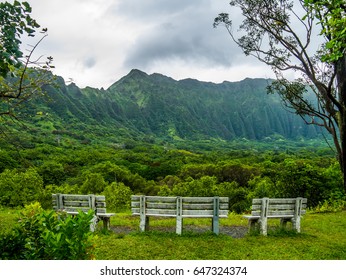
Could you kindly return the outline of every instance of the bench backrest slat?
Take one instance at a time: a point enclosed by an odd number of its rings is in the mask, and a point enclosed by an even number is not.
[[[150,215],[165,216],[175,216],[177,215],[177,211],[176,209],[172,210],[168,209],[146,209],[146,215]]]
[[[306,213],[307,202],[307,198],[264,198],[262,199],[253,199],[252,204],[252,213],[251,211],[252,216],[261,216],[263,215],[268,217],[273,216],[287,216],[302,215]],[[263,202],[267,201],[268,204],[265,208]],[[263,211],[268,211],[265,215]]]
[[[149,209],[176,209],[176,202],[172,203],[167,203],[147,202],[146,206],[148,210]]]
[[[170,203],[174,203],[176,201],[176,197],[171,197],[155,196],[145,196],[147,202],[161,203],[165,202]],[[136,196],[132,196],[135,198],[136,198]],[[139,195],[138,197],[140,197]]]
[[[199,217],[197,216],[204,217],[213,217],[214,215],[214,211],[212,210],[183,210],[182,212],[182,216],[188,216],[192,217],[194,216]],[[222,217],[227,217],[228,213],[228,210],[220,210],[219,212],[219,216]]]
[[[215,209],[214,200],[216,199],[213,197],[173,197],[151,196],[145,196],[133,195],[131,198],[131,209],[133,215],[141,215],[141,210],[145,212],[145,215],[160,216],[175,216],[180,215],[184,216],[209,217],[213,217],[216,211],[218,216],[226,217],[228,214],[228,197],[222,197],[218,198],[218,209]],[[142,210],[141,208],[141,203],[144,203]]]
[[[214,199],[214,197],[182,197],[183,202],[186,203],[213,203]],[[220,204],[221,203],[227,203],[229,202],[229,198],[227,197],[219,197]]]
[[[269,197],[271,204],[280,204],[285,203],[289,204],[290,203],[294,204],[296,200],[296,198],[270,198]],[[252,205],[261,204],[262,200],[262,198],[254,198],[252,201]],[[307,198],[302,198],[302,202],[306,204],[307,202]]]
[[[83,212],[87,212],[91,209],[95,210],[96,213],[106,213],[106,204],[104,195],[86,195],[64,194],[52,194],[52,201],[54,210],[63,210],[67,212],[77,212],[81,211]]]

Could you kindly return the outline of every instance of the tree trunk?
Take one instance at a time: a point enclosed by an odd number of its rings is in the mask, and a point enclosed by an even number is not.
[[[346,53],[342,58],[337,61],[336,65],[337,77],[339,100],[342,107],[340,111],[339,124],[340,139],[341,153],[339,157],[340,166],[343,174],[344,189],[346,194],[346,182],[345,178],[346,174],[346,151],[345,153],[346,145]]]

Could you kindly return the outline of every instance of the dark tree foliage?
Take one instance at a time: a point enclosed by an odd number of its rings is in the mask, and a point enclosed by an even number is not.
[[[16,117],[16,110],[28,101],[34,97],[42,94],[41,86],[50,83],[52,78],[46,70],[53,68],[52,64],[52,57],[47,57],[46,61],[42,62],[41,58],[35,59],[33,55],[36,48],[47,35],[47,29],[43,29],[39,32],[43,35],[33,46],[29,46],[28,54],[22,51],[22,37],[25,35],[30,37],[34,37],[40,25],[31,16],[32,8],[28,2],[24,2],[14,1],[13,3],[5,2],[0,4],[0,116],[6,116]]]
[[[29,4],[26,2],[21,3],[15,0],[13,4],[8,2],[0,3],[0,34],[1,38],[0,49],[1,53],[0,66],[0,75],[4,77],[9,73],[13,72],[13,67],[18,68],[20,67],[22,63],[23,53],[20,48],[21,42],[20,37],[25,33],[29,36],[34,36],[36,29],[41,26],[30,16],[32,10]]]
[[[220,14],[214,21],[214,26],[224,25],[227,29],[233,40],[243,51],[247,55],[252,55],[265,64],[270,65],[278,78],[268,88],[269,93],[278,92],[285,104],[303,118],[306,123],[323,127],[332,137],[342,172],[346,175],[346,156],[345,152],[346,144],[346,37],[345,26],[346,10],[344,0],[331,1],[327,0],[318,1],[308,0],[291,1],[287,0],[232,0],[230,5],[241,9],[244,19],[239,28],[239,32],[235,32],[232,21],[227,13]],[[284,75],[288,72],[296,72],[297,79],[291,81]],[[346,191],[346,183],[344,185]]]

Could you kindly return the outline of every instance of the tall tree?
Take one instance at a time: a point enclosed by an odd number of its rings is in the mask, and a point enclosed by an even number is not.
[[[41,87],[44,84],[50,82],[51,76],[47,71],[38,71],[52,68],[52,57],[47,57],[46,61],[42,62],[40,57],[36,59],[32,57],[37,47],[46,36],[47,29],[43,29],[39,32],[42,34],[41,38],[24,53],[21,47],[23,34],[33,38],[40,27],[40,25],[31,16],[32,8],[28,2],[23,2],[15,1],[12,3],[6,2],[0,3],[0,117],[5,115],[15,117],[15,110],[30,99],[38,95],[42,94]]]
[[[234,32],[232,21],[228,13],[222,13],[214,20],[214,27],[221,24],[225,26],[234,42],[242,49],[245,54],[253,56],[262,62],[272,67],[277,79],[267,88],[270,93],[278,92],[286,106],[292,109],[303,118],[306,123],[324,127],[332,137],[336,152],[344,178],[344,188],[346,192],[346,91],[346,0],[232,0],[229,5],[240,8],[244,19],[239,27],[239,32]],[[286,74],[293,71],[298,78],[289,80]]]

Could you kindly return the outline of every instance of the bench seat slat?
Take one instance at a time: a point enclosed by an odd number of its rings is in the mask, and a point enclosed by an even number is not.
[[[102,217],[110,217],[115,215],[115,213],[98,213],[97,216]]]
[[[83,207],[66,207],[62,209],[63,211],[70,212],[76,212],[78,213],[80,211],[84,212],[88,212],[90,209],[91,208]]]

